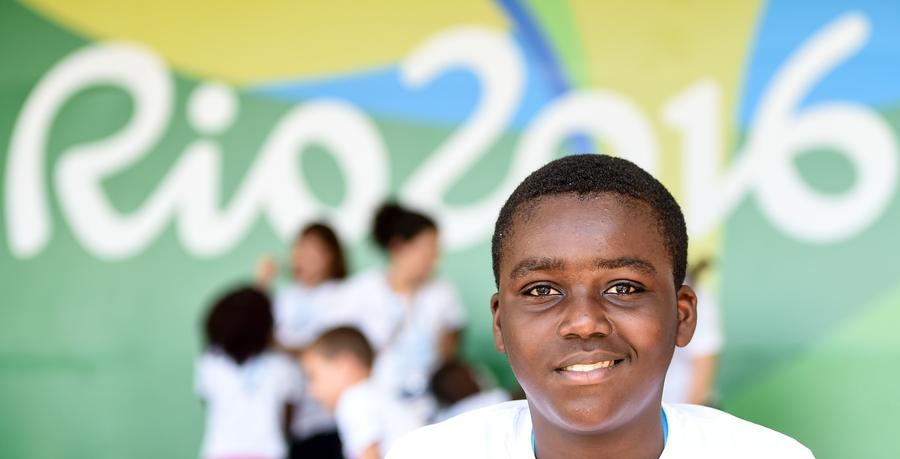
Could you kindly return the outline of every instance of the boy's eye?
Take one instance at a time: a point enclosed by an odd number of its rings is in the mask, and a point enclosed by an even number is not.
[[[544,285],[540,285],[542,286],[537,286],[530,289],[525,292],[527,296],[540,296],[557,295],[561,293],[559,291],[551,287]]]
[[[614,285],[607,289],[604,293],[606,294],[623,295],[627,295],[637,293],[641,291],[638,287],[632,284],[628,283],[619,283]]]

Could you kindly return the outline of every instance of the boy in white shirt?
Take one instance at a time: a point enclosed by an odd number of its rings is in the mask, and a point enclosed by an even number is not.
[[[301,360],[309,380],[311,394],[323,405],[334,412],[339,434],[347,459],[380,459],[400,436],[420,426],[416,418],[390,396],[377,389],[369,379],[375,354],[365,337],[357,328],[341,327],[323,333],[303,354]]]
[[[669,405],[661,402],[664,379],[675,346],[685,347],[691,339],[696,322],[696,295],[684,282],[687,254],[687,233],[681,209],[663,185],[632,162],[603,155],[569,156],[549,163],[529,176],[515,190],[500,211],[492,241],[493,268],[498,290],[491,299],[495,345],[507,358],[528,400],[504,403],[465,414],[419,430],[399,441],[387,459],[428,458],[617,458],[621,459],[740,458],[812,458],[811,452],[793,439],[714,409],[692,405]]]

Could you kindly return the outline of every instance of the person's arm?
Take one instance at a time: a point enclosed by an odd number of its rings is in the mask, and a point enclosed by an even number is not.
[[[267,255],[258,260],[255,269],[255,286],[259,289],[265,291],[269,291],[278,273],[278,267],[276,259],[270,255]]]
[[[685,403],[708,405],[714,402],[714,392],[718,358],[724,343],[723,329],[720,316],[720,307],[715,297],[708,294],[698,287],[697,292],[698,297],[697,322],[695,332],[691,342],[686,348],[690,364],[690,371]]]
[[[210,391],[210,379],[214,379],[209,376],[209,364],[205,355],[203,355],[195,362],[194,373],[194,391],[205,410],[207,403]]]
[[[358,388],[345,390],[340,396],[334,414],[335,421],[342,445],[348,456],[352,458],[379,459],[379,443],[382,439],[385,426],[383,417],[377,402],[377,395],[372,391]]]
[[[461,341],[462,329],[451,329],[444,331],[439,340],[438,347],[438,353],[439,363],[447,362],[455,357],[458,353]]]
[[[282,432],[285,439],[291,439],[291,425],[294,415],[295,411],[295,407],[294,403],[285,403],[282,415]]]
[[[283,353],[291,358],[299,361],[299,360],[306,348],[298,346],[289,346],[285,345],[281,342],[273,338],[270,344],[276,350]]]
[[[359,455],[358,459],[381,459],[379,448],[379,443],[373,443],[368,447]]]
[[[712,399],[717,367],[718,354],[715,354],[696,357],[691,360],[691,379],[686,402],[691,404],[708,405],[714,401]]]
[[[440,323],[442,330],[437,343],[437,348],[439,363],[445,362],[457,356],[461,345],[462,338],[462,334],[466,324],[466,319],[465,308],[458,293],[454,287],[450,284],[446,284],[442,291],[443,301]]]

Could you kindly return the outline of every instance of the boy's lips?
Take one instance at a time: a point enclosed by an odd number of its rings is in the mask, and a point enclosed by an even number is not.
[[[586,372],[592,371],[598,369],[607,368],[615,364],[615,360],[608,360],[587,364],[575,364],[567,366],[561,369],[563,371]]]
[[[611,354],[580,354],[566,359],[553,371],[568,383],[579,385],[587,385],[600,383],[609,377],[612,373],[625,359],[625,357]]]

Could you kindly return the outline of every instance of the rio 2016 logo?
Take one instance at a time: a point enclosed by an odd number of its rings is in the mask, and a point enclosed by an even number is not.
[[[7,233],[13,256],[26,259],[40,254],[53,235],[44,175],[48,137],[60,108],[75,95],[91,86],[110,85],[125,91],[134,101],[134,114],[125,126],[109,137],[67,148],[52,169],[52,187],[68,224],[83,247],[101,259],[125,259],[143,251],[173,219],[185,249],[194,256],[218,256],[237,244],[259,217],[265,217],[279,235],[289,238],[300,223],[329,210],[341,234],[352,241],[362,237],[370,211],[387,192],[390,172],[386,143],[373,121],[355,105],[332,99],[311,100],[293,108],[274,125],[237,192],[226,206],[219,206],[222,147],[203,135],[191,143],[142,206],[131,214],[118,213],[101,187],[102,181],[129,168],[146,155],[164,132],[173,110],[174,91],[171,75],[165,64],[150,51],[130,43],[99,43],[72,53],[48,72],[30,94],[16,122],[8,157],[5,199]],[[889,204],[896,187],[897,145],[889,125],[868,107],[836,100],[799,111],[797,107],[819,81],[865,46],[871,27],[863,14],[849,13],[824,26],[798,47],[770,81],[759,104],[743,147],[723,166],[721,91],[715,80],[696,81],[664,103],[657,116],[680,135],[682,146],[682,197],[691,236],[701,238],[713,231],[742,199],[751,194],[772,224],[796,239],[811,243],[827,243],[851,238],[875,221]],[[459,249],[483,240],[490,232],[496,212],[509,192],[527,173],[556,156],[555,147],[571,135],[584,133],[601,139],[616,153],[658,175],[661,152],[648,115],[622,95],[603,89],[580,90],[563,95],[546,105],[524,130],[513,153],[512,165],[492,192],[475,203],[449,207],[443,196],[487,151],[508,126],[524,94],[525,67],[520,51],[509,37],[489,29],[467,27],[443,31],[414,50],[401,64],[401,75],[412,95],[450,69],[463,68],[479,80],[481,97],[473,113],[402,185],[398,194],[405,202],[435,211],[450,249]],[[824,195],[809,187],[796,172],[792,158],[801,150],[826,146],[840,152],[853,166],[857,176],[852,188],[839,195]],[[337,162],[346,183],[345,199],[331,211],[315,198],[296,172],[296,156],[312,143],[325,147]],[[233,88],[209,81],[193,91],[188,104],[188,119],[196,132],[209,136],[228,130],[240,109]]]

